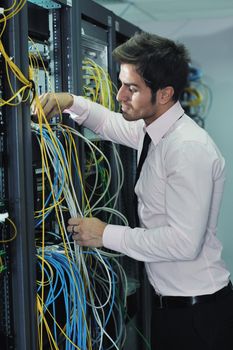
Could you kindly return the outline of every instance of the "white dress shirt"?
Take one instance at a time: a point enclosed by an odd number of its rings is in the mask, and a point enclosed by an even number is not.
[[[179,102],[175,104],[165,113],[147,127],[143,120],[132,122],[126,121],[120,113],[111,112],[107,109],[80,97],[74,97],[74,103],[70,110],[72,118],[100,135],[102,139],[109,140],[137,149],[139,159],[146,130],[152,140],[135,189],[138,199],[138,211],[141,227],[137,228],[108,224],[105,229],[103,237],[103,243],[105,247],[125,254],[134,259],[144,261],[149,280],[156,292],[162,295],[185,296],[192,296],[212,293],[224,287],[228,282],[230,274],[221,258],[222,245],[216,236],[218,216],[223,192],[225,177],[224,169],[225,163],[221,154],[209,135],[185,114]]]

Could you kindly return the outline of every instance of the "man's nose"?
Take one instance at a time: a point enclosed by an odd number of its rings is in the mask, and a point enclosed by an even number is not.
[[[116,98],[118,102],[120,102],[125,101],[129,99],[129,94],[127,92],[126,88],[123,86],[122,85],[118,91]]]

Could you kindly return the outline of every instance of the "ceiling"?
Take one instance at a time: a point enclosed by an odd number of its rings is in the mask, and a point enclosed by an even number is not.
[[[119,16],[141,28],[142,30],[149,31],[153,28],[153,24],[158,26],[158,22],[177,21],[186,21],[196,19],[211,19],[228,18],[228,22],[231,16],[233,20],[233,0],[93,0],[112,11]]]

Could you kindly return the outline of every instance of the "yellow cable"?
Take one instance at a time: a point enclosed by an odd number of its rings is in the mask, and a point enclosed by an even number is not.
[[[12,6],[10,8],[4,9],[4,13],[7,12],[11,11],[15,6],[16,4],[16,8],[11,12],[7,15],[6,14],[6,19],[9,19],[16,15],[17,13],[21,11],[24,5],[26,4],[27,0],[20,0],[18,4],[17,5],[17,1],[14,0],[14,2]],[[0,18],[0,23],[3,22],[2,18],[1,20]]]
[[[190,98],[188,99],[190,100],[186,101],[188,106],[195,107],[200,105],[202,101],[202,97],[198,90],[190,86],[191,87],[186,87],[184,90],[184,92],[186,92],[192,96],[194,98]]]
[[[3,12],[2,16],[3,16],[2,22],[3,20],[3,24],[2,29],[0,33],[0,40],[5,30],[7,21],[6,17]]]
[[[43,285],[46,286],[50,285],[53,280],[54,276],[54,274],[53,270],[51,266],[47,261],[48,260],[44,259],[44,264],[46,264],[47,265],[50,272],[50,277],[51,275],[50,279],[49,277],[47,282],[43,282],[44,283]],[[43,260],[43,257],[37,254],[37,258],[41,260]],[[42,285],[42,282],[42,281],[37,280],[37,284],[40,285]]]
[[[6,217],[7,222],[8,220],[13,227],[14,231],[14,232],[13,236],[9,239],[5,240],[1,240],[0,243],[7,243],[12,241],[16,238],[17,234],[17,230],[16,226],[12,220],[8,217],[7,219]]]

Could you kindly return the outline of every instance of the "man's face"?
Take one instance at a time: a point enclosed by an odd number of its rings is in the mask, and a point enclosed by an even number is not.
[[[123,63],[121,66],[119,77],[122,85],[119,90],[117,95],[117,99],[121,105],[122,113],[125,119],[129,121],[134,121],[140,119],[144,119],[146,124],[148,125],[158,117],[158,107],[156,101],[153,104],[151,101],[152,95],[151,90],[145,83],[142,77],[137,73],[135,65]]]

